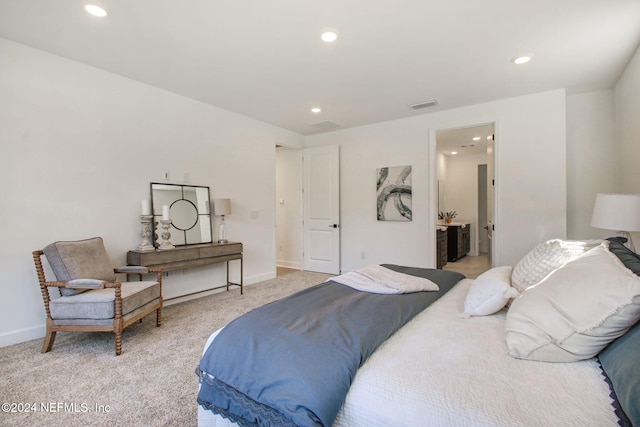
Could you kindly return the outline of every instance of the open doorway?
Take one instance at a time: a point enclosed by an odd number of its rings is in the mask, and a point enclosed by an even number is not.
[[[276,188],[275,213],[276,220],[275,229],[276,276],[281,276],[300,270],[302,267],[301,252],[302,254],[301,223],[302,203],[301,199],[302,185],[301,177],[302,173],[301,154],[301,149],[280,146],[276,146],[275,161],[275,184]]]
[[[470,278],[474,278],[491,268],[489,224],[492,224],[493,200],[493,159],[494,123],[436,131],[436,174],[438,182],[438,217],[436,221],[437,227],[446,227],[447,243],[447,263],[441,268],[459,272]],[[446,221],[451,217],[451,222]]]

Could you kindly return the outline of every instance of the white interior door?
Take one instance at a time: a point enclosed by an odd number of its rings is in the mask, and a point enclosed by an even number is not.
[[[303,149],[303,270],[336,274],[340,274],[340,237],[339,208],[339,148],[337,145]]]

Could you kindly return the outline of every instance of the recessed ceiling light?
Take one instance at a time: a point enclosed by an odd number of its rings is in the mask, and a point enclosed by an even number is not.
[[[457,151],[453,151],[452,150],[451,155],[456,155],[459,153]]]
[[[107,13],[106,9],[96,5],[95,5],[90,4],[85,6],[85,10],[89,13],[94,16],[100,17],[104,17],[108,14]]]
[[[328,43],[333,42],[337,39],[338,35],[336,31],[334,30],[326,30],[321,34],[321,38],[323,41]]]
[[[481,139],[479,136],[478,136],[471,138],[475,141],[477,141]]]
[[[319,107],[313,107],[312,109],[311,107],[311,112],[316,114],[321,112],[323,110]]]
[[[512,58],[512,62],[519,65],[527,63],[532,60],[533,55],[529,54],[525,54],[527,55],[524,55]]]

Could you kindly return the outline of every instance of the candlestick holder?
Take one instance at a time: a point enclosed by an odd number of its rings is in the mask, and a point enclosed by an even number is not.
[[[161,241],[159,245],[158,249],[162,250],[173,249],[174,247],[169,240],[171,236],[171,234],[169,230],[171,226],[171,220],[159,220],[161,230],[163,231],[160,234]]]
[[[150,238],[152,235],[152,229],[151,225],[152,221],[152,215],[140,215],[141,229],[140,235],[142,239],[136,250],[141,251],[151,251],[155,250],[155,249],[150,240]]]

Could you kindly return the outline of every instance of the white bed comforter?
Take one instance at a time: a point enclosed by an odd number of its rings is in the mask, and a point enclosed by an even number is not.
[[[612,407],[608,388],[595,359],[572,363],[547,363],[513,359],[507,355],[503,332],[504,312],[491,316],[466,319],[459,317],[472,280],[463,280],[446,295],[416,317],[385,342],[359,370],[334,425],[348,427],[435,426],[614,426],[618,423]],[[232,426],[225,420],[199,407],[199,426]]]

